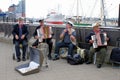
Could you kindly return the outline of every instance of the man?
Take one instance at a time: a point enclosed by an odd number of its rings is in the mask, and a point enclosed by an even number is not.
[[[101,67],[103,64],[105,57],[106,53],[107,49],[106,51],[107,45],[101,45],[100,42],[101,44],[100,40],[97,39],[100,39],[100,34],[102,33],[106,33],[102,31],[101,31],[99,27],[101,25],[99,23],[95,23],[93,26],[93,30],[86,38],[86,42],[91,44],[89,55],[88,63],[87,61],[86,64],[91,64],[92,62],[94,53],[97,52],[98,59],[97,57],[96,61],[97,59],[96,63],[97,61],[97,68],[101,68]],[[92,40],[91,36],[94,36],[92,35],[96,35],[97,43],[98,47],[97,48],[93,48],[93,43],[96,41]],[[106,41],[110,40],[109,39],[107,35]]]
[[[18,24],[17,24],[13,26],[13,30],[12,33],[14,37],[13,42],[15,44],[15,48],[16,52],[17,62],[20,62],[21,60],[20,55],[21,57],[20,48],[20,43],[22,46],[22,52],[23,52],[22,56],[22,60],[25,61],[26,60],[26,56],[27,42],[27,37],[28,33],[27,26],[23,24],[24,22],[24,20],[21,16],[18,20]]]
[[[53,32],[52,31],[52,27],[48,26],[45,26],[44,24],[44,20],[42,19],[40,20],[39,21],[40,25],[36,28],[34,33],[33,34],[34,38],[37,39],[33,44],[32,46],[35,47],[37,47],[39,43],[40,44],[42,42],[43,42],[47,43],[49,47],[49,51],[48,58],[50,61],[52,59],[51,55],[53,43],[52,40]],[[46,29],[45,31],[45,27],[47,27]],[[45,36],[48,35],[47,37]],[[48,34],[47,35],[47,33],[48,33]]]
[[[60,35],[60,40],[62,40],[56,43],[55,52],[55,58],[52,60],[58,60],[59,58],[59,49],[62,47],[67,47],[68,49],[68,56],[73,56],[73,50],[76,44],[76,32],[74,28],[73,30],[73,23],[70,21],[69,20],[66,24],[66,28],[64,29]]]

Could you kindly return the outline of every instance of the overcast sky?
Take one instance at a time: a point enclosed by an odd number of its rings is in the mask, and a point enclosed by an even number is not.
[[[34,18],[32,17],[38,18],[42,17],[46,17],[47,14],[52,10],[58,11],[59,12],[65,15],[77,15],[77,9],[76,4],[77,6],[77,0],[33,0],[35,1],[31,0],[26,0],[26,16],[29,17]],[[79,14],[80,16],[95,17],[100,17],[100,0],[78,0],[79,2]],[[119,9],[120,0],[104,0],[105,2],[105,11],[106,17],[111,18],[113,17],[116,18],[118,17],[118,9],[119,11],[118,7]],[[19,0],[1,0],[0,4],[0,8],[4,11],[8,11],[7,10],[9,6],[10,5],[14,3],[14,4],[18,4],[18,1],[21,1]]]

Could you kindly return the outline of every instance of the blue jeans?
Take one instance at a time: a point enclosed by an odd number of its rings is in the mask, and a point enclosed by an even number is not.
[[[73,50],[75,46],[75,45],[71,43],[67,43],[61,42],[60,41],[56,43],[55,52],[55,54],[59,56],[59,49],[63,47],[67,47],[68,49],[68,55],[74,56],[73,55]]]
[[[20,51],[20,43],[22,45],[22,49],[23,55],[22,53],[22,58],[25,58],[26,54],[27,45],[27,41],[23,40],[24,41],[19,42],[21,41],[15,41],[15,45],[16,55],[17,59],[20,59],[21,54]]]

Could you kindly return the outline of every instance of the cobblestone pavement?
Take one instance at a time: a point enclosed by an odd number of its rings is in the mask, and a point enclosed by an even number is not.
[[[120,80],[120,68],[114,68],[110,65],[106,64],[104,64],[102,68],[98,69],[96,67],[94,64],[86,65],[87,64],[77,65],[71,65],[67,64],[66,60],[62,59],[55,61],[50,60],[49,63],[49,68],[45,68],[44,65],[39,73],[37,73],[25,76],[23,76],[16,71],[15,72],[15,67],[21,64],[27,63],[30,61],[28,60],[24,62],[23,61],[19,62],[16,62],[16,61],[12,59],[13,47],[10,43],[6,43],[0,42],[0,80]]]

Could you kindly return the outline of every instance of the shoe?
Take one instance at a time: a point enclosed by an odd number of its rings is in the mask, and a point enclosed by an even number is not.
[[[67,55],[67,59],[69,57],[73,57],[71,55]]]
[[[52,60],[52,58],[49,54],[48,59],[51,60]]]
[[[54,56],[52,60],[58,60],[59,59],[59,55],[58,54],[54,54]]]
[[[59,58],[59,56],[57,55],[51,60],[58,60]]]
[[[86,64],[91,64],[93,62],[87,61]]]
[[[51,60],[53,58],[50,56],[48,56],[48,59]]]
[[[22,58],[22,61],[26,61],[26,58]]]
[[[101,68],[102,65],[101,64],[97,64],[97,68]]]
[[[53,60],[59,60],[59,57],[58,56],[52,59]]]
[[[17,58],[17,62],[20,62],[21,61],[20,57],[18,60]]]

